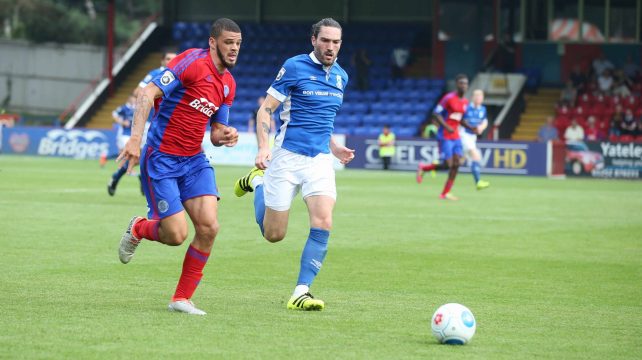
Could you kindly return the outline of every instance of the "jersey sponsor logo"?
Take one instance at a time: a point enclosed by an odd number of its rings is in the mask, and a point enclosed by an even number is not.
[[[340,89],[344,88],[343,87],[342,79],[340,75],[336,75],[336,86]]]
[[[170,84],[171,82],[175,80],[175,78],[172,72],[168,71],[165,71],[161,77],[160,82],[162,85],[166,86]]]
[[[286,70],[283,66],[278,73],[276,77],[275,81],[279,81],[284,75],[286,71]]]
[[[450,114],[450,119],[457,121],[461,121],[463,114],[458,112],[453,112],[455,113]]]
[[[210,101],[205,98],[201,97],[200,99],[194,99],[189,105],[195,109],[210,117],[219,109],[214,103]]]
[[[312,81],[316,81],[317,79],[317,77],[313,75],[308,78]]]

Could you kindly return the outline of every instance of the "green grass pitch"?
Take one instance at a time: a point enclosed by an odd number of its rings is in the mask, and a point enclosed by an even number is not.
[[[337,172],[338,197],[328,255],[312,289],[314,294],[326,301],[326,310],[318,313],[289,312],[284,306],[296,282],[300,253],[308,232],[308,218],[299,196],[293,205],[288,235],[281,243],[271,244],[261,239],[253,218],[252,196],[236,199],[231,191],[234,180],[248,170],[240,167],[217,167],[217,181],[223,197],[218,207],[221,229],[194,301],[209,314],[202,318],[167,312],[166,307],[178,279],[186,246],[170,247],[144,241],[129,265],[119,263],[116,246],[131,216],[145,214],[146,207],[135,177],[124,177],[114,198],[106,194],[106,183],[116,164],[100,169],[97,161],[0,156],[0,291],[3,297],[0,315],[0,358],[90,359],[95,358],[156,358],[375,359],[429,358],[434,359],[588,359],[640,358],[642,323],[642,182],[487,176],[493,187],[477,193],[470,174],[461,174],[452,191],[462,199],[456,203],[438,200],[445,174],[416,185],[412,172],[348,171]],[[438,305],[456,301],[470,307],[478,322],[477,333],[469,346],[439,346],[430,333],[430,318]]]

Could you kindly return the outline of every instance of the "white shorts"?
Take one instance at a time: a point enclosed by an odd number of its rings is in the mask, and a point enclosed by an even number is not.
[[[461,128],[460,129],[460,135],[464,156],[468,156],[469,152],[472,150],[477,150],[477,135],[468,133],[465,129]]]
[[[130,136],[126,135],[121,135],[117,137],[117,144],[119,151],[120,152],[123,148],[124,150],[125,145],[130,138]]]
[[[277,211],[284,211],[289,209],[292,201],[300,189],[304,199],[310,196],[328,196],[336,200],[336,194],[335,171],[333,167],[333,155],[321,153],[314,157],[297,154],[285,149],[275,146],[272,151],[272,158],[264,176],[264,185],[263,185],[265,205],[270,208]]]

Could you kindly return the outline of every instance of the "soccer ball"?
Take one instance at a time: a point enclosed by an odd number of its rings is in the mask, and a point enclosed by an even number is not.
[[[466,307],[460,304],[454,303],[449,303],[439,307],[434,314],[431,321],[431,326],[432,332],[439,342],[444,344],[461,345],[468,343],[476,332],[476,321],[471,311]]]

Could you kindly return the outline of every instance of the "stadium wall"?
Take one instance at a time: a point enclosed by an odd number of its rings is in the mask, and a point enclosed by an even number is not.
[[[87,85],[97,78],[102,72],[105,53],[103,48],[89,45],[67,44],[31,44],[25,41],[5,40],[0,40],[0,51],[2,58],[0,65],[0,102],[10,95],[9,107],[12,111],[27,112],[34,114],[49,114],[62,112]]]

